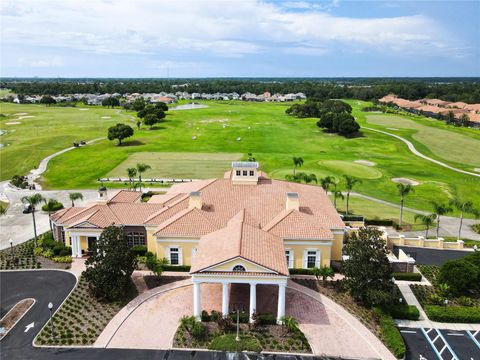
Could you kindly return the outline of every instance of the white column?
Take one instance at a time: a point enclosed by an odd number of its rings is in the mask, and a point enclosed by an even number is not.
[[[278,287],[278,302],[277,319],[277,323],[281,323],[282,319],[285,315],[285,298],[286,284],[279,284]]]
[[[200,288],[200,283],[196,282],[194,282],[193,300],[194,314],[193,314],[199,321],[201,318],[201,302],[200,295],[201,297]]]
[[[250,283],[250,305],[249,320],[252,324],[253,320],[252,316],[256,311],[256,283]]]
[[[77,257],[81,257],[81,237],[79,236],[77,236]]]
[[[76,248],[77,250],[76,241],[76,236],[70,236],[70,242],[71,242],[70,244],[72,253],[72,257],[76,257]]]
[[[222,313],[223,317],[227,317],[229,313],[229,284],[227,283],[223,283],[222,286]]]

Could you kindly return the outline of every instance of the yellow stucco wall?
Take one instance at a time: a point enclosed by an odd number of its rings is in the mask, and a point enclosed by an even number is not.
[[[198,249],[198,241],[194,242],[176,242],[175,239],[171,239],[171,241],[167,242],[156,242],[156,246],[154,251],[159,259],[168,258],[168,254],[167,252],[169,247],[177,247],[182,249],[182,265],[191,265],[192,261],[192,249]]]
[[[307,250],[311,250],[320,251],[320,266],[330,266],[331,256],[331,245],[295,245],[286,243],[284,248],[293,251],[293,255],[294,259],[293,268],[304,268],[304,252]]]
[[[334,240],[332,245],[331,256],[331,260],[337,261],[342,260],[342,253],[344,237],[344,234],[334,234]]]
[[[69,231],[65,231],[65,245],[67,246],[71,246],[70,237],[70,233]]]

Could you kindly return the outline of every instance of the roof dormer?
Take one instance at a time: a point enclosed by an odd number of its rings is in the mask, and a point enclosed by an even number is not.
[[[232,162],[232,171],[231,180],[234,185],[257,185],[259,176],[258,173],[258,169],[259,165],[258,162],[244,161],[240,161],[238,162]]]

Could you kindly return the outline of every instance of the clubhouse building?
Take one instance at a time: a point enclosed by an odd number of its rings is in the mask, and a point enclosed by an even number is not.
[[[224,178],[205,180],[173,185],[166,194],[154,195],[146,202],[141,202],[141,192],[121,190],[109,199],[106,188],[100,188],[97,201],[86,207],[74,207],[61,210],[51,216],[55,239],[72,247],[72,257],[80,257],[88,253],[88,249],[100,236],[103,229],[112,225],[123,226],[126,240],[131,245],[144,245],[159,258],[165,258],[173,265],[189,265],[194,286],[194,315],[199,317],[201,313],[200,292],[202,283],[222,283],[222,313],[229,314],[229,284],[248,284],[250,288],[250,315],[256,310],[256,285],[273,285],[278,287],[278,300],[277,319],[281,319],[285,313],[285,290],[290,268],[307,268],[330,266],[331,262],[341,260],[345,226],[322,187],[269,179],[260,171],[256,162],[233,162],[231,170],[225,173]]]

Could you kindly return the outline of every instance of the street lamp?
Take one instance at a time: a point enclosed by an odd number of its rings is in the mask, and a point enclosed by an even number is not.
[[[52,314],[53,306],[52,302],[49,302],[48,304],[48,308],[50,313],[50,317],[51,327],[53,341],[55,342],[55,339],[54,326]]]
[[[237,308],[237,322],[236,335],[236,339],[235,339],[237,342],[240,341],[239,334],[239,311]]]
[[[9,242],[11,249],[11,255],[13,259],[13,241],[10,237]]]
[[[401,296],[399,299],[399,303],[402,304],[403,303],[403,299]]]
[[[446,298],[444,301],[445,308],[445,310],[447,306],[449,302],[450,301]]]

